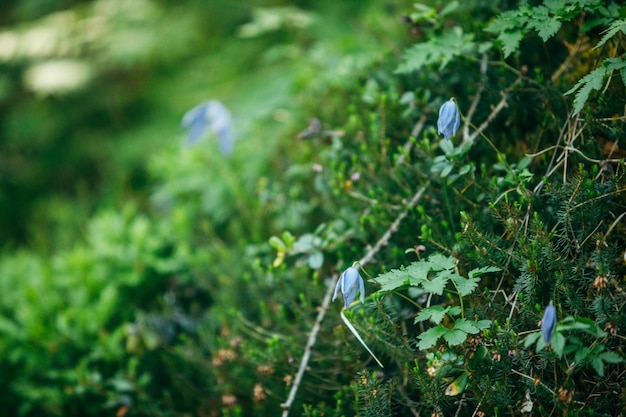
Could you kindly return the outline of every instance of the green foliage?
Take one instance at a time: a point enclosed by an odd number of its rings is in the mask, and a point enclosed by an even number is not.
[[[551,346],[558,357],[561,358],[566,354],[572,357],[572,363],[571,372],[585,366],[591,366],[597,372],[600,377],[604,377],[604,369],[606,364],[615,364],[624,362],[624,358],[615,352],[610,351],[606,351],[606,345],[601,341],[609,335],[606,332],[599,328],[598,324],[588,318],[568,316],[557,323],[556,331]],[[540,332],[534,332],[525,337],[524,347],[527,348],[536,343],[536,350],[540,351],[545,348],[545,343],[541,337]],[[589,346],[586,346],[582,338],[574,333],[583,333],[595,337]]]
[[[486,27],[487,31],[498,35],[498,40],[502,46],[505,58],[519,49],[520,43],[525,34],[534,30],[544,42],[555,35],[565,22],[572,20],[584,11],[592,12],[602,7],[604,2],[598,0],[550,0],[534,7],[524,3],[520,8],[502,13]]]
[[[617,71],[620,75],[625,86],[626,86],[626,60],[620,57],[621,58],[608,58],[603,61],[600,66],[582,78],[572,89],[568,90],[565,94],[570,94],[577,92],[574,102],[574,114],[579,113],[588,100],[590,95],[593,90],[601,90],[605,82],[606,78],[611,78],[614,71]]]
[[[256,0],[247,4],[143,1],[132,5],[105,0],[60,6],[57,2],[9,2],[0,37],[0,188],[0,211],[5,242],[0,260],[0,406],[10,415],[224,416],[473,415],[619,415],[626,404],[623,386],[626,317],[625,264],[626,167],[621,142],[626,133],[623,122],[624,82],[624,22],[617,2],[582,1],[506,2],[443,2],[299,2],[298,8]],[[233,155],[224,159],[211,139],[185,149],[178,122],[185,110],[208,98],[221,99],[232,111],[238,136]],[[331,302],[334,278],[357,260],[361,262],[367,298],[347,310]],[[40,89],[35,68],[60,61],[77,75],[67,88]],[[460,129],[450,142],[437,135],[438,108],[453,96],[463,117]],[[559,319],[550,346],[545,346],[538,328],[546,304],[556,305]],[[8,48],[11,38],[21,44],[49,32],[48,49]],[[380,367],[355,339],[357,334],[384,367]]]
[[[474,36],[471,34],[465,34],[460,27],[456,27],[438,36],[432,37],[429,42],[416,44],[406,51],[403,58],[404,62],[403,61],[395,71],[400,74],[407,73],[419,70],[425,66],[429,66],[433,64],[438,64],[441,70],[455,58],[467,54],[471,54],[475,49],[475,45],[473,41]]]
[[[392,396],[394,392],[393,387],[393,381],[388,381],[383,384],[379,379],[376,373],[359,372],[357,376],[355,387],[356,396],[359,403],[362,415],[371,417],[380,416],[393,416],[393,403]]]
[[[482,330],[491,326],[491,320],[467,320],[463,308],[463,298],[473,293],[477,287],[482,274],[500,271],[498,267],[484,267],[470,270],[467,278],[455,273],[456,261],[453,257],[447,257],[440,254],[433,254],[426,260],[413,263],[401,270],[393,270],[379,276],[374,280],[382,286],[378,293],[388,293],[408,286],[416,288],[418,294],[428,294],[429,298],[436,294],[440,296],[445,292],[457,296],[460,301],[460,306],[445,306],[439,305],[423,308],[415,318],[415,323],[431,320],[436,326],[423,332],[418,336],[419,342],[417,346],[421,351],[435,346],[439,338],[443,338],[449,346],[456,346],[462,344],[469,335],[478,333]],[[446,316],[454,322],[451,327],[440,323]]]

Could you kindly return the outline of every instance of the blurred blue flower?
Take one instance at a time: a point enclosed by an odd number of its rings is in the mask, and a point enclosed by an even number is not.
[[[556,325],[556,308],[551,304],[546,307],[541,323],[541,330],[544,342],[548,345],[550,343],[554,333]]]
[[[188,146],[195,144],[205,133],[209,129],[214,133],[219,145],[220,151],[223,155],[231,155],[233,148],[234,138],[231,114],[228,110],[221,102],[214,100],[209,100],[187,111],[182,119],[181,126],[189,130],[186,142]]]
[[[364,286],[364,282],[358,271],[358,269],[354,267],[349,267],[340,276],[335,289],[332,301],[336,300],[340,288],[343,295],[346,310],[355,299],[358,291],[360,292],[360,299],[362,303],[364,303],[365,293]]]
[[[437,123],[438,130],[438,134],[444,134],[445,139],[449,140],[451,136],[455,135],[460,125],[460,115],[456,103],[452,98],[443,104],[440,109],[439,113],[439,117]]]

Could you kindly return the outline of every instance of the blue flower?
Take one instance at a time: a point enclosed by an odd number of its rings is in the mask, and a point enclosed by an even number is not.
[[[334,301],[337,297],[339,289],[341,289],[345,304],[346,310],[355,299],[358,291],[360,292],[360,299],[362,303],[364,303],[365,293],[364,286],[364,282],[358,271],[358,269],[354,267],[349,267],[340,276],[335,289],[332,301]]]
[[[209,129],[213,132],[219,144],[220,152],[224,155],[228,155],[232,153],[234,138],[231,114],[225,106],[219,101],[212,100],[203,103],[186,112],[182,120],[181,124],[183,128],[188,128],[189,132],[187,137],[186,144],[190,146],[196,143],[205,133]]]
[[[541,330],[544,341],[546,345],[550,344],[552,338],[555,330],[556,324],[556,308],[551,304],[546,307],[541,323]]]
[[[460,125],[460,115],[456,104],[454,100],[450,99],[443,104],[440,109],[439,113],[439,117],[437,123],[438,130],[438,134],[444,134],[445,139],[449,140],[451,136],[455,135]]]

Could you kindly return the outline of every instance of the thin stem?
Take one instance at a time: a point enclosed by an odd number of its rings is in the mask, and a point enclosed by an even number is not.
[[[370,349],[360,336],[360,335],[354,326],[350,322],[347,318],[344,313],[345,307],[340,311],[340,316],[342,320],[350,330],[357,339],[368,352],[381,368],[385,368],[380,361],[376,356]]]

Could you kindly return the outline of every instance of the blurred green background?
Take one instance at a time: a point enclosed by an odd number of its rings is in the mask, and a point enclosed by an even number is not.
[[[373,59],[398,30],[399,2],[372,5],[367,2],[243,2],[193,1],[177,2],[137,0],[90,2],[35,1],[3,2],[0,62],[1,135],[0,188],[0,231],[5,247],[33,246],[44,251],[70,244],[81,232],[86,218],[103,208],[118,208],[130,201],[146,207],[160,179],[167,175],[158,164],[183,165],[182,160],[175,164],[184,133],[178,125],[185,111],[207,99],[221,99],[234,113],[239,148],[225,170],[237,165],[239,186],[254,182],[273,157],[281,133],[293,134],[296,124],[308,121],[299,106],[302,94],[321,78],[336,77]]]

